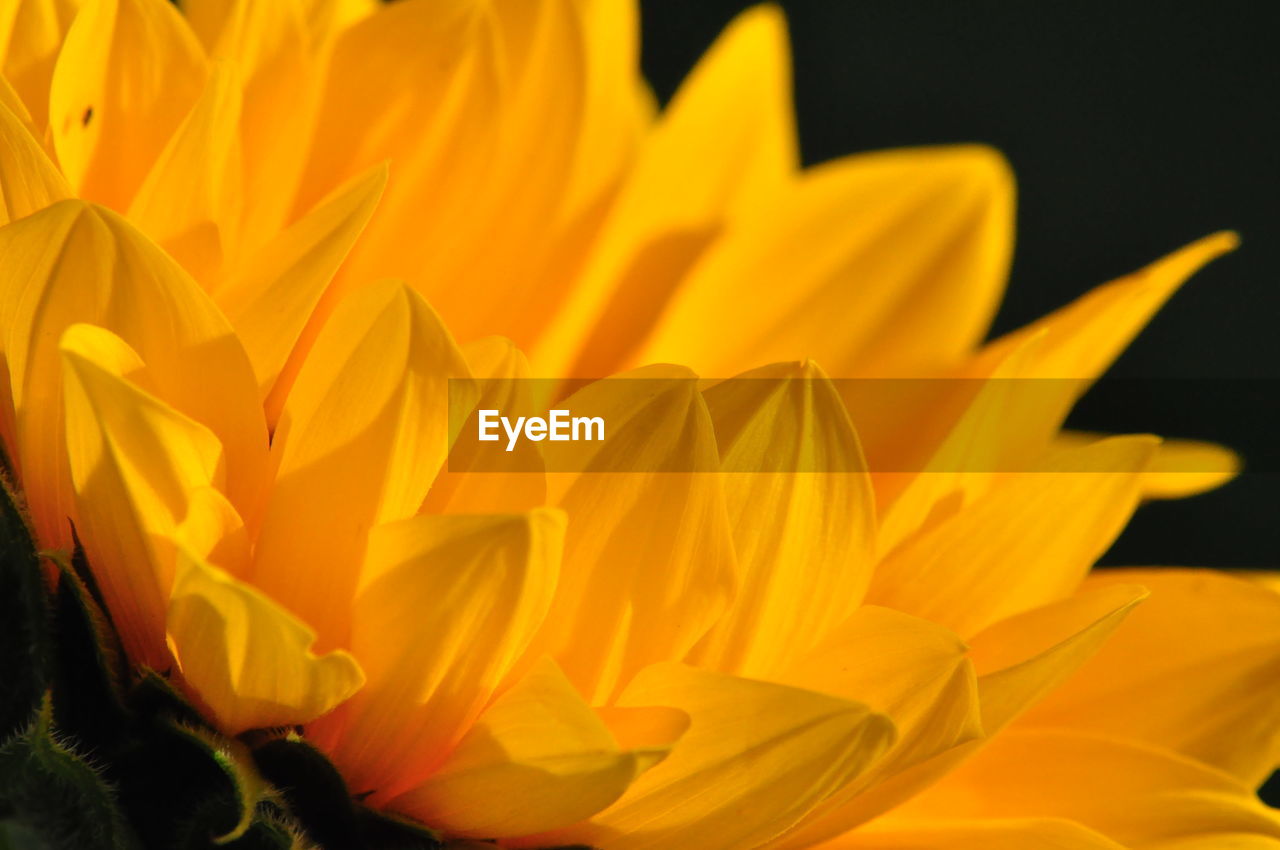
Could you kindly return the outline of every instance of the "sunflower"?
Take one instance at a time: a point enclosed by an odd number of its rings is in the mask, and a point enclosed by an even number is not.
[[[1069,408],[1186,278],[1236,243],[1230,232],[1206,237],[1007,336],[984,343],[1012,253],[1013,179],[1000,155],[979,145],[891,151],[798,167],[784,21],[775,7],[756,7],[735,20],[661,111],[638,75],[636,9],[624,0],[186,0],[7,0],[0,8],[0,344],[7,386],[0,418],[15,498],[46,563],[42,587],[89,625],[97,667],[114,668],[129,742],[159,699],[166,744],[115,746],[77,731],[80,686],[36,683],[0,769],[21,758],[113,782],[96,829],[150,844],[371,847],[491,840],[512,848],[1025,848],[1176,850],[1280,848],[1280,821],[1253,793],[1280,760],[1280,597],[1266,586],[1216,572],[1171,569],[1089,572],[1141,501],[1204,491],[1235,474],[1235,455],[1208,444],[1063,432]],[[551,402],[610,422],[609,440],[564,454],[535,444],[496,470],[478,462],[458,423],[478,407],[540,411]],[[145,803],[192,779],[152,770],[178,747],[201,747],[236,788],[231,815],[168,826],[175,813]],[[5,779],[0,811],[29,825],[52,802]],[[11,562],[35,563],[20,524],[9,523]],[[118,762],[146,767],[142,795]]]

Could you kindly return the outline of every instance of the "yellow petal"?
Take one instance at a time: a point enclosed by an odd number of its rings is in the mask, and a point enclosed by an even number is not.
[[[1073,675],[1104,643],[1149,594],[1145,588],[1127,583],[1082,591],[1071,598],[1016,615],[988,627],[970,640],[970,656],[979,675],[983,728],[989,736],[994,734]]]
[[[1033,337],[1007,353],[980,358],[951,377],[932,380],[863,380],[842,382],[842,394],[851,413],[869,434],[868,453],[875,465],[875,489],[883,517],[877,540],[879,554],[888,555],[909,536],[944,517],[958,512],[989,490],[1000,472],[1027,470],[1047,449],[1059,423],[1045,418],[1046,401],[1055,402],[1060,390],[1050,383],[1025,380],[1025,374],[1041,339]]]
[[[823,802],[789,832],[766,846],[773,849],[809,847],[873,818],[926,787],[955,763],[955,757],[940,757],[982,737],[976,677],[966,654],[967,646],[949,630],[889,609],[864,606],[811,654],[783,675],[782,682],[864,702],[888,716],[899,731],[899,738],[885,756],[865,774]]]
[[[1202,441],[1165,439],[1157,451],[1144,477],[1143,494],[1145,498],[1160,499],[1181,498],[1198,494],[1221,486],[1236,477],[1242,469],[1242,461],[1239,455],[1227,447]],[[1101,435],[1078,432],[1063,432],[1058,438],[1064,445],[1076,445],[1097,440]]]
[[[228,323],[203,291],[171,259],[114,213],[79,201],[64,201],[0,229],[0,250],[7,260],[0,270],[0,323],[17,419],[16,430],[22,482],[38,532],[47,545],[69,548],[70,487],[62,441],[61,371],[56,346],[65,328],[79,321],[99,325],[120,336],[148,365],[152,391],[165,403],[212,430],[226,454],[227,496],[246,518],[255,512],[265,473],[267,435],[249,364]]]
[[[1000,619],[1069,596],[1121,530],[1137,504],[1142,475],[1158,441],[1150,437],[1124,437],[1102,441],[1082,449],[1065,451],[1047,462],[1042,471],[1014,473],[966,509],[908,540],[878,567],[868,600],[947,625],[965,637]]]
[[[224,265],[236,250],[241,173],[239,129],[241,92],[232,67],[224,63],[215,65],[202,94],[156,160],[129,206],[128,218],[177,260],[207,289],[213,290]]]
[[[306,167],[295,202],[294,215],[315,205],[338,184],[387,161],[395,177],[341,275],[323,295],[297,343],[298,358],[306,355],[328,317],[351,287],[381,278],[424,274],[427,265],[424,252],[451,253],[455,227],[478,191],[477,184],[500,134],[494,131],[494,113],[499,93],[496,47],[488,5],[468,0],[450,0],[440,3],[383,4],[342,33],[334,45]],[[465,273],[442,282],[453,289]],[[297,367],[293,361],[284,373],[289,376]]]
[[[1030,818],[1058,818],[1076,821],[1125,845],[1146,847],[1152,841],[1199,834],[1243,832],[1280,837],[1280,817],[1268,809],[1241,781],[1187,758],[1137,742],[1068,730],[1020,728],[1008,730],[995,738],[975,757],[920,796],[894,812],[891,819]]]
[[[563,515],[549,508],[523,515],[447,516],[421,515],[377,528],[372,532],[356,599],[350,647],[369,675],[369,686],[338,714],[309,731],[309,736],[331,753],[353,789],[372,792],[377,806],[423,780],[458,741],[520,661],[548,611],[556,583],[564,531]]]
[[[742,582],[732,604],[691,656],[699,666],[767,679],[808,650],[857,609],[871,576],[875,528],[874,497],[858,441],[838,393],[815,363],[777,365],[754,370],[711,388],[704,393],[715,428],[724,475],[723,482]]]
[[[526,835],[555,829],[583,820],[616,800],[639,773],[640,761],[635,753],[621,750],[602,720],[596,716],[553,664],[544,661],[490,706],[435,773],[421,785],[392,801],[388,807],[455,834],[488,838]]]
[[[313,123],[321,71],[310,43],[305,0],[276,0],[267,4],[250,0],[185,0],[182,11],[212,57],[233,63],[243,84],[243,108],[237,132],[243,148],[243,186],[253,202],[245,207],[244,238],[254,244],[281,227],[290,208],[306,158],[298,153],[306,149]]]
[[[379,5],[378,0],[302,0],[307,17],[308,28],[314,41],[318,46],[327,44],[352,25],[377,11]]]
[[[178,11],[166,0],[88,0],[70,28],[55,65],[50,92],[50,126],[60,166],[78,195],[120,210],[126,209],[152,165],[204,89],[206,64],[202,49]]]
[[[1238,578],[1204,570],[1120,570],[1096,572],[1085,586],[1104,590],[1119,582],[1147,586],[1152,595],[1078,675],[1034,709],[1025,721],[1129,737],[1172,749],[1232,773],[1252,788],[1260,784],[1280,763],[1280,732],[1273,720],[1280,710],[1280,595]]]
[[[654,116],[654,100],[644,84],[639,67],[640,28],[638,0],[578,0],[582,9],[587,71],[584,112],[572,177],[567,193],[566,208],[572,210],[586,209],[614,190],[632,163]]]
[[[289,396],[271,446],[279,466],[256,549],[255,582],[317,629],[322,649],[348,644],[350,609],[368,532],[373,526],[416,514],[449,449],[448,380],[467,377],[467,367],[446,329],[422,298],[399,282],[383,282],[351,293],[326,325]]]
[[[135,386],[129,378],[147,379],[141,359],[124,342],[104,329],[76,324],[66,331],[61,345],[66,402],[66,449],[77,505],[77,530],[131,660],[163,671],[168,665],[165,647],[165,605],[174,576],[174,554],[169,540],[191,512],[193,491],[216,489],[222,482],[222,450],[214,434]]]
[[[980,819],[967,817],[956,821],[933,821],[903,820],[874,825],[821,845],[819,850],[1033,850],[1127,850],[1123,846],[1079,824],[1070,821],[1050,819]]]
[[[893,744],[894,728],[888,718],[856,703],[810,691],[703,671],[674,664],[660,664],[643,671],[618,699],[621,706],[667,706],[680,709],[690,716],[690,728],[666,760],[640,778],[616,804],[585,825],[556,838],[622,850],[687,846],[707,850],[730,850],[757,846],[787,829],[812,808],[863,773]]]
[[[1087,388],[1089,382],[1099,377],[1174,292],[1192,275],[1207,263],[1237,246],[1238,238],[1234,233],[1222,232],[1204,238],[1165,257],[1135,273],[1099,287],[1059,310],[990,344],[991,348],[1006,349],[1020,345],[1029,337],[1048,330],[1039,352],[1033,377],[1062,380],[1066,387],[1077,381],[1066,407]]]
[[[736,570],[728,518],[718,476],[711,473],[719,464],[711,421],[693,374],[675,367],[652,367],[586,386],[562,403],[577,416],[602,416],[610,429],[607,440],[597,443],[556,443],[576,459],[587,458],[583,474],[556,473],[549,476],[553,502],[567,511],[569,526],[560,590],[548,624],[548,648],[577,687],[594,703],[603,703],[636,672],[655,661],[684,657],[726,607],[734,587]],[[548,469],[566,469],[557,449],[547,448]]]
[[[1003,287],[1012,243],[1013,187],[1008,167],[998,154],[980,146],[896,151],[849,157],[806,171],[794,187],[718,240],[677,292],[651,339],[637,355],[641,361],[672,360],[718,378],[751,364],[812,357],[838,377],[894,377],[952,365],[982,339]]]
[[[0,10],[0,74],[10,82],[30,113],[34,127],[42,134],[48,119],[50,82],[60,48],[78,9],[83,4],[78,0],[8,0]]]
[[[1256,834],[1234,833],[1219,833],[1215,834],[1172,839],[1168,841],[1161,841],[1145,846],[1144,850],[1280,850],[1280,839]]]
[[[547,329],[535,359],[551,374],[605,375],[621,367],[701,250],[726,218],[772,200],[790,181],[798,163],[790,97],[790,61],[785,22],[778,8],[762,4],[739,15],[704,56],[649,135],[613,206],[576,292]],[[667,359],[683,363],[682,358],[646,357],[639,363]],[[795,359],[794,352],[762,362]]]
[[[56,202],[72,196],[70,187],[17,113],[0,103],[0,225],[27,216]]]
[[[257,377],[260,395],[267,407],[269,423],[274,426],[301,361],[301,355],[290,371],[289,379],[277,389],[277,378],[281,375],[298,339],[331,279],[371,216],[388,178],[385,164],[349,182],[241,264],[236,273],[214,295],[243,342]]]
[[[270,598],[179,545],[177,553],[177,572],[167,610],[168,639],[183,680],[227,735],[251,729],[295,725],[314,720],[354,694],[364,681],[359,665],[345,652],[337,651],[318,657],[310,651],[316,634]]]
[[[9,81],[4,76],[0,74],[0,105],[6,108],[18,119],[19,123],[29,131],[33,138],[39,138],[41,134],[32,121],[30,113],[20,96]]]
[[[545,464],[536,443],[520,440],[511,452],[503,452],[496,465],[491,454],[482,461],[475,441],[462,439],[453,448],[445,469],[437,477],[423,507],[424,512],[457,514],[519,512],[544,504],[546,499]],[[474,433],[477,426],[474,410],[498,410],[509,417],[538,415],[542,411],[535,409],[533,388],[550,387],[553,381],[531,381],[529,366],[524,354],[504,337],[487,337],[461,346],[481,396],[459,434]]]

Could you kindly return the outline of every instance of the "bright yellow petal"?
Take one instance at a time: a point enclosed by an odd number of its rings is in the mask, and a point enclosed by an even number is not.
[[[276,386],[296,343],[336,271],[373,213],[387,180],[387,169],[383,164],[349,182],[241,264],[229,281],[214,296],[234,327],[251,360],[271,426],[275,425],[305,352],[300,352],[283,383]]]
[[[0,225],[26,216],[72,195],[70,188],[37,140],[32,135],[20,116],[4,105],[0,103]]]
[[[790,59],[784,18],[776,6],[760,5],[745,12],[732,22],[690,75],[651,132],[612,207],[590,261],[572,297],[544,334],[535,361],[552,374],[605,375],[620,368],[695,259],[726,218],[772,201],[791,180],[798,160],[790,97]],[[793,352],[760,362],[796,359]],[[641,362],[669,359],[651,356]]]
[[[340,704],[360,688],[364,680],[359,666],[351,656],[341,650],[319,657],[311,652],[316,633],[267,596],[205,561],[180,544],[177,553],[177,569],[167,613],[168,640],[183,680],[203,705],[208,708],[222,731],[233,735],[249,729],[294,725],[309,722]]]
[[[1002,157],[987,148],[960,147],[895,151],[849,157],[808,170],[791,189],[718,240],[677,293],[653,335],[637,356],[641,361],[668,360],[684,363],[707,376],[722,377],[750,364],[813,357],[837,377],[896,377],[952,366],[984,336],[1004,284],[1012,243],[1012,178]]]
[[[127,217],[185,267],[207,289],[212,290],[220,278],[224,264],[235,256],[240,201],[241,166],[239,133],[240,92],[235,70],[226,63],[217,63],[210,75],[203,93],[159,155],[130,204]]]
[[[1050,819],[980,819],[967,817],[956,821],[902,820],[876,824],[821,845],[819,850],[1128,850],[1121,845],[1079,824],[1070,821]]]
[[[50,91],[50,129],[60,165],[78,195],[120,210],[126,209],[148,171],[203,90],[207,71],[202,49],[178,11],[166,0],[87,0],[69,30],[55,66]]]
[[[227,467],[226,493],[239,512],[248,518],[256,509],[265,473],[267,434],[248,361],[229,324],[207,296],[176,263],[114,213],[77,201],[64,201],[0,229],[0,252],[7,259],[0,271],[0,324],[15,408],[20,475],[37,529],[46,545],[69,548],[70,486],[62,444],[62,392],[57,343],[67,326],[81,321],[107,328],[128,343],[147,364],[152,389],[160,400],[212,430],[224,447]]]
[[[621,750],[603,721],[595,715],[554,665],[544,661],[491,705],[433,775],[416,788],[391,801],[389,807],[455,834],[488,838],[527,835],[555,829],[583,820],[616,800],[636,777],[643,762],[635,753]]]
[[[59,50],[80,5],[80,0],[10,0],[0,7],[0,71],[22,99],[38,132],[43,132],[48,116],[50,82]]]
[[[967,646],[950,630],[891,610],[866,605],[809,656],[782,676],[782,682],[864,702],[890,717],[900,734],[892,749],[865,774],[823,802],[790,832],[767,845],[772,850],[808,847],[874,818],[933,782],[956,762],[957,748],[982,738],[976,676],[966,656]]]
[[[556,584],[564,531],[563,514],[544,509],[525,515],[450,516],[420,515],[373,530],[356,600],[350,647],[369,675],[369,686],[338,714],[309,731],[309,735],[330,752],[354,790],[374,792],[374,804],[381,804],[423,780],[454,746],[520,661],[548,611]]]
[[[877,568],[868,600],[947,625],[965,637],[1000,619],[1069,596],[1121,530],[1138,503],[1140,480],[1157,443],[1153,437],[1112,438],[1075,451],[1067,450],[1047,462],[1042,471],[1013,473],[973,504],[905,542]]]
[[[594,703],[603,703],[636,672],[654,662],[684,657],[724,610],[734,589],[736,568],[728,518],[718,476],[713,473],[719,463],[710,417],[693,375],[675,367],[653,367],[589,385],[562,402],[578,416],[602,416],[610,429],[607,440],[597,443],[558,443],[545,450],[549,469],[562,469],[559,450],[587,460],[583,474],[557,473],[549,475],[552,502],[567,511],[569,524],[561,586],[548,625],[547,646],[572,681]],[[633,378],[644,391],[629,389]]]
[[[642,672],[619,698],[619,706],[671,706],[688,713],[691,726],[667,759],[640,778],[619,802],[583,826],[556,836],[562,843],[578,842],[622,850],[687,846],[707,850],[731,850],[758,845],[786,830],[815,806],[866,771],[894,742],[894,724],[864,705],[810,691],[697,670],[680,665],[661,664]]]
[[[279,466],[255,552],[255,582],[318,630],[321,648],[348,645],[353,595],[370,528],[416,513],[447,454],[450,439],[448,415],[449,379],[468,377],[467,367],[446,329],[422,298],[399,282],[384,282],[351,293],[326,325],[288,398],[271,446]]]
[[[1251,789],[1230,776],[1177,754],[1135,742],[1066,730],[1019,728],[1005,731],[990,742],[979,754],[926,792],[894,812],[890,819],[1029,818],[1058,818],[1074,820],[1125,845],[1146,847],[1152,841],[1201,834],[1244,832],[1280,837],[1280,818],[1255,797]]]
[[[77,504],[77,529],[131,660],[162,670],[167,666],[164,633],[165,605],[174,576],[174,552],[167,541],[189,516],[193,492],[216,489],[223,481],[222,450],[215,436],[207,429],[170,408],[132,383],[131,378],[150,382],[142,360],[122,340],[101,328],[75,324],[64,334],[61,348],[66,404],[66,451]]]
[[[1103,590],[1118,582],[1149,587],[1152,595],[1078,675],[1034,709],[1025,722],[1085,730],[1133,738],[1172,749],[1232,773],[1252,788],[1260,784],[1280,763],[1280,730],[1274,720],[1280,708],[1280,595],[1246,581],[1209,570],[1100,570],[1085,585]]]
[[[536,443],[523,440],[517,443],[511,452],[503,452],[497,464],[492,455],[481,457],[474,440],[460,439],[451,452],[446,467],[437,477],[423,507],[424,512],[458,514],[520,512],[542,505],[546,500],[545,464]],[[459,434],[474,433],[477,426],[473,411],[496,410],[509,417],[538,415],[533,396],[535,388],[550,387],[555,382],[531,380],[529,366],[524,354],[505,338],[487,337],[461,346],[481,396]]]
[[[730,608],[702,640],[691,657],[698,666],[769,679],[808,650],[857,609],[871,577],[875,531],[874,496],[858,441],[838,393],[815,363],[777,365],[754,370],[710,388],[704,394],[714,424],[723,470],[723,482],[742,582]]]

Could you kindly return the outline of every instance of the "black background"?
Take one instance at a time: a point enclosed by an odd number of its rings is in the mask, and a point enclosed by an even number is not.
[[[1227,227],[1241,232],[1244,247],[1199,273],[1166,307],[1110,373],[1119,382],[1085,399],[1071,423],[1080,427],[1217,440],[1244,454],[1249,473],[1217,491],[1191,499],[1147,504],[1104,560],[1105,564],[1280,567],[1280,466],[1274,435],[1280,377],[1280,120],[1280,4],[1269,0],[1028,3],[1003,0],[809,0],[783,3],[791,31],[798,124],[806,164],[852,152],[897,146],[975,141],[993,144],[1007,155],[1019,180],[1018,237],[1009,290],[996,322],[996,334],[1019,326],[1202,235]],[[664,102],[729,19],[750,4],[728,0],[642,0],[645,72]]]

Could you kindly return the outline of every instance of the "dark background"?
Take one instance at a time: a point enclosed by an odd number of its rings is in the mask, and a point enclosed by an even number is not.
[[[1280,567],[1280,467],[1275,430],[1280,373],[1280,4],[1266,0],[1206,2],[1079,0],[1069,3],[1023,3],[1012,0],[801,0],[783,3],[791,29],[798,124],[806,164],[857,151],[908,145],[979,141],[999,147],[1011,162],[1019,183],[1017,244],[1008,294],[996,321],[996,334],[1017,327],[1202,235],[1227,227],[1241,232],[1244,247],[1200,272],[1166,307],[1108,375],[1115,380],[1081,402],[1073,426],[1216,440],[1243,453],[1249,472],[1220,490],[1194,498],[1143,506],[1104,564]],[[642,0],[645,72],[664,102],[726,23],[749,4],[735,0]]]

